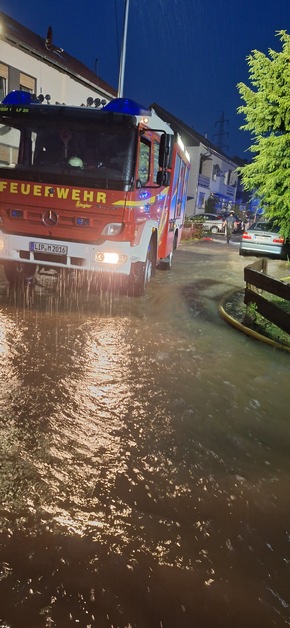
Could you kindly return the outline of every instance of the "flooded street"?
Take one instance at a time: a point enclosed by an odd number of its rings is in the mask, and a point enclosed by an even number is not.
[[[290,355],[241,334],[218,316],[220,298],[233,288],[243,288],[243,269],[247,262],[239,257],[237,245],[206,241],[194,244],[184,243],[176,253],[172,271],[158,273],[141,299],[80,294],[75,298],[64,298],[50,283],[37,287],[28,299],[16,294],[9,296],[3,278],[0,299],[1,388],[0,393],[1,456],[0,473],[1,508],[0,531],[0,628],[67,628],[75,625],[84,628],[275,628],[290,625],[290,503],[289,499],[290,457],[289,393]],[[283,263],[269,261],[269,273],[273,267],[283,277]]]

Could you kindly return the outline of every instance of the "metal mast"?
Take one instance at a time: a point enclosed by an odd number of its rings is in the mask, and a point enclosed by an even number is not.
[[[222,151],[226,150],[224,149],[229,149],[229,145],[227,145],[223,142],[225,137],[229,138],[229,133],[225,131],[225,124],[229,125],[229,120],[224,118],[224,112],[222,112],[221,119],[217,121],[216,120],[215,126],[218,126],[218,132],[213,135],[213,138],[217,137],[218,138],[216,146]]]
[[[125,0],[124,26],[123,31],[123,37],[121,54],[120,63],[119,75],[118,92],[117,94],[118,98],[122,98],[123,96],[124,77],[125,65],[126,54],[127,32],[128,24],[129,4],[129,0]]]

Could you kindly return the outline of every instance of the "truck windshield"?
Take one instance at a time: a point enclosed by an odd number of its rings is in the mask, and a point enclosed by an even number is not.
[[[50,115],[5,116],[5,125],[0,118],[0,168],[5,168],[8,178],[31,180],[38,182],[59,182],[74,185],[122,190],[130,189],[133,179],[136,129],[131,124],[122,124],[122,121],[110,121],[108,114],[104,115],[104,120],[99,114],[92,123],[92,115],[86,122],[86,117],[54,117]]]

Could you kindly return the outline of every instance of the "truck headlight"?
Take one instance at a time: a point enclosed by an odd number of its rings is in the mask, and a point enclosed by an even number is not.
[[[96,253],[95,258],[97,262],[101,262],[106,264],[115,265],[119,265],[125,263],[127,260],[127,256],[123,254],[120,254],[116,252],[112,252],[108,251],[109,252],[100,252]]]
[[[108,223],[103,229],[102,231],[102,235],[114,236],[119,234],[122,230],[123,226],[123,223]]]

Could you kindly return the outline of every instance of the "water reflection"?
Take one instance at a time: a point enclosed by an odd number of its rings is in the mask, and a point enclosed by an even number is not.
[[[1,561],[0,582],[2,605],[0,615],[3,625],[69,626],[76,622],[83,626],[200,627],[284,626],[289,622],[289,522],[288,485],[290,468],[288,402],[289,357],[250,340],[225,325],[216,312],[217,295],[228,289],[216,276],[208,282],[201,267],[194,272],[187,252],[180,254],[174,272],[156,279],[144,300],[105,297],[100,301],[86,294],[68,302],[47,290],[23,302],[3,298],[0,314],[0,344],[2,383],[0,394],[1,464]],[[207,273],[212,272],[211,264],[218,268],[218,258],[207,254]]]

